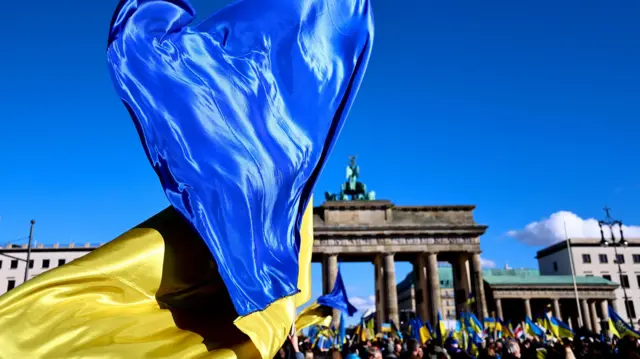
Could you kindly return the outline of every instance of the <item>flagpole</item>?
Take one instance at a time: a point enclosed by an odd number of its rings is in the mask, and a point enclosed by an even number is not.
[[[569,252],[569,256],[571,269],[571,272],[577,309],[579,317],[578,318],[578,327],[582,327],[584,322],[583,321],[582,311],[580,306],[578,289],[576,279],[575,270],[572,252],[571,248],[570,239],[567,234],[566,221],[563,220],[564,229],[568,252]]]

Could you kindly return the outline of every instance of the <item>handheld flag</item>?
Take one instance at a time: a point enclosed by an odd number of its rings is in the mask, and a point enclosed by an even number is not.
[[[338,338],[338,346],[341,350],[346,341],[347,341],[346,336],[346,324],[344,316],[344,313],[341,313],[340,320],[339,329],[337,338]]]
[[[550,332],[552,333],[554,337],[559,338],[567,338],[572,339],[575,333],[572,330],[568,325],[559,319],[552,315],[547,320]]]
[[[544,331],[535,323],[527,316],[525,319],[525,331],[528,335],[533,336],[540,338],[544,338]]]
[[[390,324],[391,324],[392,331],[398,338],[402,340],[403,338],[403,336],[400,330],[396,324],[393,320],[390,320]]]
[[[300,331],[306,328],[311,326],[316,325],[323,327],[330,327],[332,320],[332,316],[333,310],[329,307],[323,306],[317,303],[313,303],[313,304],[302,310],[297,317],[295,322],[295,326],[296,330]]]
[[[470,292],[466,301],[466,305],[469,306],[471,306],[474,302],[475,304],[475,297],[473,293],[474,292]]]
[[[318,298],[317,303],[324,306],[339,310],[351,316],[358,310],[349,302],[348,297],[341,274],[340,270],[338,269],[334,286],[332,292],[328,294],[322,296]]]
[[[640,333],[633,328],[621,318],[617,312],[611,307],[609,307],[609,315],[610,321],[615,329],[615,331],[610,331],[615,334],[620,338],[627,336],[630,336],[636,338],[640,338]]]
[[[345,312],[351,316],[358,310],[349,302],[345,287],[339,269],[335,281],[334,287],[331,293],[319,297],[316,302],[303,310],[298,316],[296,320],[296,328],[300,330],[311,325],[320,325],[329,326],[332,319],[332,309],[336,309]]]
[[[439,339],[441,343],[445,343],[444,342],[446,338],[446,329],[445,324],[441,315],[440,311],[438,309],[437,316],[438,322],[438,326],[439,330],[437,334]]]
[[[287,337],[294,322],[296,307],[309,300],[311,241],[303,232],[305,211],[309,208],[313,188],[348,114],[368,63],[373,37],[373,21],[369,0],[308,0],[303,7],[295,0],[238,0],[194,27],[195,11],[187,0],[121,0],[115,10],[108,37],[107,56],[112,82],[136,126],[144,149],[160,181],[172,208],[71,265],[53,269],[0,298],[0,346],[5,357],[16,358],[95,357],[108,352],[113,358],[134,358],[152,355],[165,358],[211,357],[272,358]]]

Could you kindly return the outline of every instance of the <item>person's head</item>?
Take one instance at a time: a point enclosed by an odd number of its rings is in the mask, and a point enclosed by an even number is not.
[[[402,352],[402,344],[398,343],[396,343],[394,348],[394,352],[398,355]]]
[[[407,342],[407,351],[411,359],[417,359],[422,358],[423,354],[422,348],[416,339],[409,339]]]
[[[278,358],[280,358],[285,359],[286,357],[286,351],[284,347],[281,347],[278,352]]]
[[[520,358],[521,357],[520,352],[520,347],[518,343],[514,340],[509,340],[506,345],[506,350],[508,354],[516,358]]]
[[[487,345],[487,354],[491,356],[495,356],[496,354],[496,347],[495,343],[491,342]]]
[[[342,359],[342,356],[339,350],[335,349],[331,349],[329,358],[332,359]]]
[[[378,348],[374,347],[370,347],[368,351],[368,358],[371,359],[382,359],[382,354],[380,350]]]
[[[457,349],[459,346],[459,344],[457,340],[453,339],[449,341],[449,347],[453,349]]]

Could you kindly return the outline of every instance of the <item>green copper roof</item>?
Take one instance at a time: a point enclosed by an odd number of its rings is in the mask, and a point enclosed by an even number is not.
[[[483,275],[484,281],[491,285],[573,285],[573,280],[571,275],[540,275],[538,271],[531,271],[527,273],[510,272],[510,270],[502,270],[502,272],[495,272],[495,270],[488,271],[484,270]],[[581,285],[609,285],[616,286],[617,284],[601,277],[576,276],[576,284]]]
[[[453,288],[453,279],[452,268],[443,266],[438,268],[440,283],[440,288]],[[415,283],[414,272],[412,271],[407,274],[407,275],[402,281],[397,284],[397,289],[402,290],[413,285]]]
[[[539,271],[535,269],[483,269],[483,279],[490,285],[573,285],[572,277],[568,275],[540,275]],[[594,276],[589,277],[585,276],[576,276],[576,283],[579,285],[604,285],[617,286],[617,284],[603,278]],[[441,288],[453,288],[453,282],[452,267],[438,267]],[[401,290],[415,283],[413,272],[411,272],[396,286]]]

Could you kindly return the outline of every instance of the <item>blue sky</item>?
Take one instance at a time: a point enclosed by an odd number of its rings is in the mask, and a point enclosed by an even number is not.
[[[570,218],[570,232],[588,224],[587,218],[600,217],[606,203],[614,215],[629,224],[640,224],[640,171],[637,141],[640,131],[640,34],[637,30],[640,7],[638,1],[511,1],[401,1],[373,0],[376,23],[376,39],[368,73],[341,137],[317,185],[316,204],[320,203],[323,191],[335,191],[343,179],[348,155],[357,154],[363,180],[379,197],[404,205],[439,204],[477,204],[476,221],[491,226],[482,240],[483,258],[497,265],[536,267],[535,250],[557,239],[557,218]],[[35,236],[40,243],[108,241],[168,205],[157,179],[145,157],[131,119],[116,96],[109,79],[105,58],[107,32],[115,1],[32,1],[8,1],[0,30],[4,53],[0,58],[1,125],[0,130],[0,243],[27,236],[31,218],[37,219]],[[366,298],[373,293],[373,268],[372,264],[344,264],[342,271],[351,295]],[[221,0],[192,0],[200,19],[226,3]],[[318,294],[321,287],[319,266],[314,264],[313,287]],[[398,263],[398,281],[411,269],[407,263]],[[537,232],[517,232],[533,221],[539,221]]]

